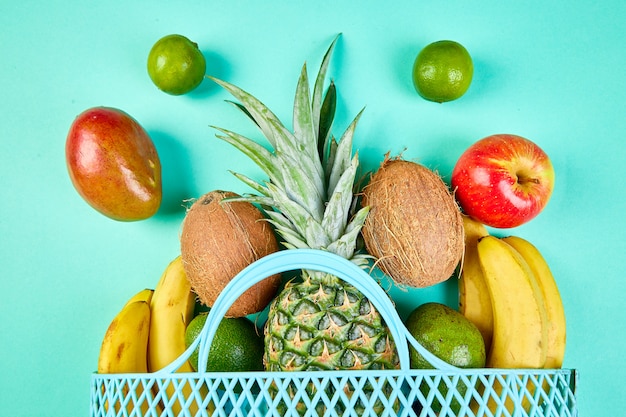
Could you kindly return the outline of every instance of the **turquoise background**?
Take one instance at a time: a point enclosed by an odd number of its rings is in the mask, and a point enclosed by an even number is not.
[[[217,188],[243,192],[250,191],[227,172],[230,168],[254,177],[260,174],[237,150],[215,139],[211,124],[259,137],[249,122],[224,100],[230,97],[207,79],[195,93],[179,97],[168,96],[152,86],[144,65],[153,42],[169,33],[182,33],[197,42],[208,60],[208,73],[232,82],[254,93],[290,125],[290,113],[297,76],[305,59],[314,72],[334,35],[342,31],[329,72],[338,86],[339,100],[335,133],[341,133],[360,109],[366,108],[354,138],[365,168],[376,168],[387,151],[426,164],[447,179],[460,153],[474,141],[493,133],[515,133],[534,140],[550,155],[557,173],[556,191],[544,212],[530,223],[507,232],[532,240],[550,262],[562,293],[568,320],[568,344],[564,366],[580,370],[578,395],[580,416],[622,415],[626,404],[620,388],[624,369],[625,219],[626,204],[623,171],[626,160],[624,98],[626,91],[625,2],[377,1],[246,2],[242,1],[91,1],[39,2],[25,0],[0,4],[0,139],[0,248],[0,409],[3,416],[83,416],[89,413],[89,375],[95,370],[101,340],[108,324],[128,297],[144,287],[154,287],[166,265],[178,254],[180,224],[184,214],[183,201]],[[64,150],[65,136],[75,116],[91,106],[117,106],[134,116],[151,135],[162,158],[165,197],[159,214],[145,222],[118,223],[95,212],[76,193],[66,172]],[[468,93],[458,101],[441,105],[425,101],[416,94],[409,78],[414,57],[427,42],[450,38],[465,45],[474,58],[475,76]],[[453,302],[454,280],[436,287],[405,293],[392,289],[402,314],[425,300]]]

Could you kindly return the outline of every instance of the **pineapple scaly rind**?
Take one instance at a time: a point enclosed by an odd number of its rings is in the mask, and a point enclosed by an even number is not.
[[[335,39],[324,57],[311,97],[305,65],[300,73],[294,99],[293,122],[294,133],[289,132],[269,109],[246,92],[223,81],[217,81],[241,102],[240,109],[261,128],[273,149],[261,150],[247,138],[221,130],[218,136],[253,156],[252,160],[267,166],[261,168],[269,175],[269,180],[257,182],[241,174],[234,174],[258,193],[238,198],[258,204],[267,212],[267,221],[271,223],[286,248],[310,248],[326,250],[348,259],[363,268],[369,267],[369,255],[360,251],[358,238],[370,208],[358,208],[355,181],[359,164],[357,154],[352,155],[352,140],[361,111],[338,140],[330,132],[336,106],[336,90],[332,81],[324,94],[324,81]],[[300,278],[288,282],[269,307],[265,329],[265,368],[269,371],[339,369],[389,369],[398,367],[397,352],[381,316],[358,289],[335,276],[317,271],[303,270]],[[359,414],[367,397],[356,398],[353,408]],[[298,412],[306,413],[308,407],[318,408],[319,404],[298,404]],[[353,389],[343,388],[345,395],[352,395]],[[363,395],[368,397],[373,391],[368,388]],[[294,390],[292,400],[299,394]],[[288,389],[296,388],[289,384]]]

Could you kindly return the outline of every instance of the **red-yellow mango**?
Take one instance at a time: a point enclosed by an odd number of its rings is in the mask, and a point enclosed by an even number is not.
[[[66,163],[72,183],[82,198],[95,209],[106,216],[119,221],[132,221],[146,219],[155,214],[160,206],[162,195],[161,166],[159,156],[152,140],[140,124],[128,114],[119,109],[107,107],[93,107],[77,116],[70,128],[66,141]]]

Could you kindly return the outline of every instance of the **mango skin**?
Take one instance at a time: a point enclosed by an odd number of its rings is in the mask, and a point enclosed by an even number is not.
[[[122,110],[109,107],[95,107],[86,110],[75,118],[71,126],[66,139],[66,163],[71,181],[82,198],[97,211],[110,218],[120,221],[134,221],[147,219],[158,211],[162,198],[161,163],[154,144],[148,134],[136,120]]]

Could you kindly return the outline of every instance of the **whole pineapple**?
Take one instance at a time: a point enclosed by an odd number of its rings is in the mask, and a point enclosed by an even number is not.
[[[297,85],[293,113],[293,132],[289,131],[267,107],[248,93],[229,83],[214,79],[241,103],[236,105],[256,123],[274,149],[269,150],[252,140],[220,127],[218,137],[230,143],[250,157],[270,178],[263,185],[239,173],[234,174],[258,193],[242,198],[257,204],[266,210],[268,217],[287,248],[310,248],[326,250],[342,256],[362,267],[368,266],[368,255],[358,252],[357,241],[369,208],[356,209],[354,189],[359,156],[352,154],[352,138],[360,112],[338,142],[330,132],[336,101],[335,85],[331,82],[324,95],[324,84],[331,54],[337,39],[335,38],[324,57],[315,82],[312,97],[310,93],[306,65],[302,69]],[[304,371],[338,369],[390,369],[399,367],[395,346],[378,312],[356,288],[329,274],[304,270],[300,279],[290,282],[270,306],[265,331],[265,368],[269,371],[294,370]]]

